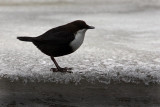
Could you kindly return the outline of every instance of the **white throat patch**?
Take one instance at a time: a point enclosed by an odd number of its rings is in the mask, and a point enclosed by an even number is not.
[[[85,33],[87,29],[83,29],[76,32],[78,33],[75,34],[75,38],[70,44],[71,48],[72,46],[73,51],[75,51],[80,47],[83,42],[85,34]]]

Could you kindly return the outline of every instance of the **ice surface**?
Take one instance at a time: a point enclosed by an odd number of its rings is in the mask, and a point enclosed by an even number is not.
[[[31,82],[38,81],[64,83],[72,82],[78,84],[84,81],[87,81],[91,83],[101,83],[108,84],[111,82],[125,82],[138,83],[142,82],[146,84],[153,83],[160,83],[160,40],[159,36],[160,32],[159,28],[160,24],[160,14],[159,7],[160,3],[155,0],[151,2],[149,0],[137,1],[124,0],[115,2],[107,0],[108,1],[103,0],[92,2],[87,1],[79,2],[81,1],[68,0],[68,4],[64,0],[59,2],[55,1],[50,4],[44,4],[46,5],[39,4],[35,6],[31,3],[29,4],[21,3],[17,6],[15,2],[20,2],[19,0],[17,1],[13,1],[13,5],[9,2],[1,2],[6,4],[0,7],[0,57],[0,76],[11,79],[12,81],[17,80],[22,80],[25,82]],[[43,33],[50,28],[70,22],[77,19],[84,19],[88,24],[96,27],[96,29],[87,31],[85,41],[81,48],[74,53],[67,56],[56,58],[59,63],[62,67],[73,67],[74,69],[72,74],[55,73],[49,71],[53,64],[49,57],[41,53],[32,43],[22,42],[16,39],[17,36],[36,36]]]

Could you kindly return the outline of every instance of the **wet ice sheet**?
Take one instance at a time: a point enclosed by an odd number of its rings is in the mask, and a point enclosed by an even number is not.
[[[66,4],[61,3],[54,5],[37,5],[36,7],[32,5],[26,6],[27,5],[17,6],[4,6],[0,7],[0,18],[1,22],[0,37],[0,76],[14,80],[23,79],[25,82],[30,81],[48,81],[64,83],[72,82],[79,83],[84,80],[92,83],[96,82],[108,84],[112,81],[119,81],[136,83],[143,82],[146,84],[151,83],[160,83],[160,57],[159,59],[160,50],[159,46],[160,42],[159,35],[160,17],[158,9],[153,8],[160,4],[152,2],[152,4],[145,2],[146,4],[136,2],[132,4],[125,2],[119,5],[115,3],[101,2],[95,3],[83,2],[81,6],[78,2],[73,1]],[[33,44],[19,41],[15,38],[18,36],[36,36],[41,34],[53,27],[67,23],[77,19],[84,19],[88,24],[97,27],[93,30],[87,31],[85,40],[83,46],[73,54],[58,58],[57,60],[61,66],[74,67],[73,74],[69,74],[53,73],[49,71],[53,64],[50,58],[41,53]],[[93,9],[94,5],[98,8]],[[150,4],[149,8],[145,7]]]

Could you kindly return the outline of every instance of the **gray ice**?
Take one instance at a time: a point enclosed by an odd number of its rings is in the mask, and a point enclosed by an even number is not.
[[[53,1],[49,0],[31,1],[26,0],[23,2],[19,0],[11,1],[8,0],[4,1],[0,1],[0,40],[0,76],[14,80],[22,78],[25,82],[38,80],[39,81],[47,81],[65,83],[71,82],[78,83],[85,79],[91,83],[95,81],[102,83],[109,84],[111,80],[118,81],[138,83],[142,81],[146,84],[150,83],[160,83],[160,40],[159,36],[160,32],[160,12],[159,10],[160,2],[157,0],[148,1],[150,0],[134,0],[136,1],[128,0],[119,0],[115,1],[107,0],[87,0],[83,1],[67,0]],[[50,68],[54,66],[49,57],[43,54],[31,43],[25,43],[17,40],[16,36],[37,36],[52,28],[78,19],[84,20],[89,24],[95,26],[95,30],[86,31],[86,36],[83,44],[79,50],[74,53],[67,56],[56,58],[59,63],[62,67],[74,67],[73,74],[68,74],[54,73],[50,71]]]

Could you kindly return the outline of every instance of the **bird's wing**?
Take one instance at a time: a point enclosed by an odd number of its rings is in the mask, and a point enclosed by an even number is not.
[[[44,43],[60,44],[68,44],[72,41],[73,41],[75,37],[74,34],[66,31],[60,31],[62,32],[57,32],[55,33],[51,32],[47,32],[40,36],[35,38],[34,40],[35,42]]]

